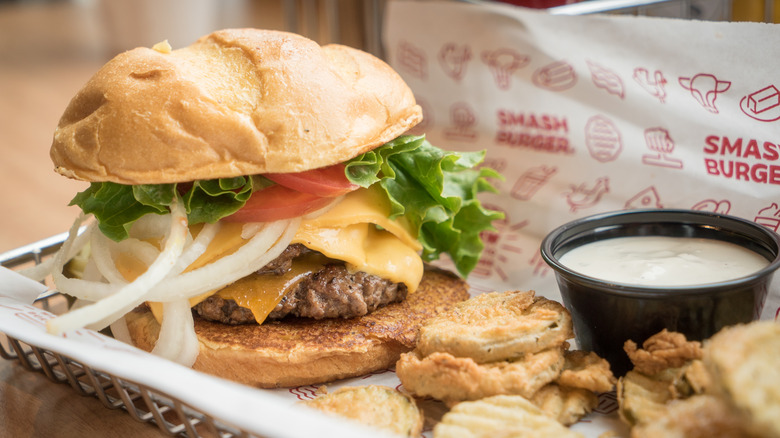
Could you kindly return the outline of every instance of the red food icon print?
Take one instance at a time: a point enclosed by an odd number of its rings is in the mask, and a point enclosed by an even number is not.
[[[663,208],[660,198],[656,189],[651,186],[641,191],[626,202],[625,207],[626,209],[641,208]]]
[[[511,78],[515,71],[527,65],[530,61],[529,57],[521,54],[512,49],[506,48],[501,48],[493,51],[486,51],[482,53],[482,60],[489,68],[498,87],[505,90],[510,88],[511,84]]]
[[[683,166],[683,162],[676,158],[670,156],[674,150],[675,144],[667,130],[663,128],[658,127],[646,129],[644,134],[647,147],[655,153],[651,154],[645,154],[642,158],[642,162],[649,165],[653,165],[663,167],[681,169]]]
[[[445,74],[457,81],[461,80],[465,74],[466,68],[472,56],[471,50],[468,45],[458,45],[454,43],[448,43],[443,46],[439,53],[438,60]]]
[[[607,162],[615,160],[622,150],[622,142],[620,133],[612,121],[601,115],[597,115],[589,119],[585,127],[585,142],[591,156],[599,162]]]
[[[545,185],[550,178],[557,172],[557,168],[553,166],[540,165],[532,168],[523,173],[516,181],[510,193],[513,198],[520,200],[528,200],[532,198],[541,187]]]
[[[636,82],[646,91],[652,96],[658,99],[661,103],[665,103],[666,91],[665,87],[668,82],[661,71],[657,70],[651,75],[649,71],[645,68],[639,67],[634,70],[633,77]]]
[[[570,191],[565,194],[567,202],[570,208],[570,212],[574,213],[580,210],[596,205],[604,195],[609,192],[609,180],[607,176],[598,178],[593,185],[588,186],[584,183],[576,186],[571,184]]]
[[[740,103],[740,107],[743,112],[750,117],[757,120],[767,122],[775,121],[780,119],[780,92],[773,84],[743,97]]]
[[[576,84],[577,76],[575,70],[571,65],[563,61],[556,61],[538,69],[533,75],[532,80],[535,85],[541,88],[553,91],[561,91],[572,87]]]
[[[475,124],[477,120],[471,107],[467,103],[461,102],[453,105],[450,110],[450,117],[451,125],[445,129],[445,135],[448,139],[455,140],[465,140],[470,141],[476,138]]]
[[[720,80],[713,75],[705,73],[699,73],[692,77],[681,77],[677,80],[683,88],[689,91],[692,97],[709,112],[717,114],[719,111],[716,105],[716,101],[719,94],[728,90],[732,82]]]
[[[596,87],[605,90],[610,94],[615,95],[623,99],[624,97],[624,87],[622,79],[613,71],[598,64],[591,61],[586,61],[591,72],[591,78]]]
[[[427,59],[424,51],[408,42],[403,41],[399,43],[398,56],[398,62],[401,69],[410,75],[420,79],[426,79],[428,74]]]
[[[764,226],[769,229],[776,232],[780,232],[780,208],[777,203],[772,202],[769,206],[764,208],[759,211],[754,220],[757,223]]]
[[[706,199],[697,203],[690,208],[693,210],[702,211],[706,211],[723,214],[729,214],[731,207],[731,203],[727,200],[722,200]]]

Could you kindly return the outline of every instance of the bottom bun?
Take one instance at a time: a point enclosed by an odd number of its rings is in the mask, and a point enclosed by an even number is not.
[[[263,388],[290,387],[322,383],[344,378],[361,376],[371,372],[392,367],[403,353],[414,349],[417,330],[425,320],[468,298],[468,287],[465,281],[446,271],[428,267],[416,292],[409,295],[405,301],[391,304],[364,316],[348,319],[321,319],[289,318],[262,324],[228,325],[208,321],[195,316],[195,330],[200,342],[200,352],[193,369],[242,383]],[[141,349],[151,351],[158,336],[160,326],[147,307],[143,306],[128,314],[126,319],[132,342]]]

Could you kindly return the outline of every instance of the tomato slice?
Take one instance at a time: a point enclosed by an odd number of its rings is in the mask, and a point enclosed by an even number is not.
[[[345,177],[345,164],[337,164],[332,166],[295,173],[274,173],[262,174],[267,178],[281,185],[297,191],[324,197],[334,197],[343,195],[360,187],[352,183]]]
[[[281,185],[273,185],[254,192],[243,207],[232,215],[222,219],[230,222],[267,222],[301,216],[324,207],[334,200],[329,197],[323,197],[291,189]]]

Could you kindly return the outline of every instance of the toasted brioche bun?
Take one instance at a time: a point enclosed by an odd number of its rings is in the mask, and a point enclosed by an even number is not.
[[[171,51],[137,48],[118,55],[99,70],[69,103],[56,129],[50,153],[57,172],[74,179],[132,184],[170,183],[274,172],[298,172],[342,162],[390,141],[421,121],[422,113],[406,83],[387,64],[370,54],[341,45],[322,46],[301,36],[282,32],[251,29],[228,29],[209,34],[188,47]]]
[[[300,386],[359,376],[378,370],[392,367],[402,354],[413,349],[417,332],[423,321],[448,309],[454,304],[469,298],[468,286],[462,279],[444,271],[428,268],[418,290],[401,303],[394,303],[361,317],[349,319],[287,319],[260,325],[252,324],[232,326],[211,322],[195,317],[195,330],[200,342],[200,351],[194,369],[242,383],[264,388]],[[125,316],[133,344],[150,352],[158,336],[160,326],[149,310],[139,308]]]

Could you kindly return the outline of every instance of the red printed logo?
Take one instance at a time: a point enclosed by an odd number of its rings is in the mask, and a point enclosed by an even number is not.
[[[633,79],[647,92],[652,96],[658,99],[662,103],[664,103],[667,94],[665,88],[667,81],[663,74],[660,70],[655,70],[651,77],[649,70],[640,67],[635,69],[633,75]]]
[[[473,111],[469,105],[463,102],[452,105],[450,112],[450,119],[451,125],[445,129],[445,135],[447,139],[463,141],[473,141],[477,136],[475,128],[477,119]]]
[[[608,177],[599,177],[594,184],[589,186],[584,183],[577,186],[571,185],[570,191],[565,194],[567,202],[570,208],[570,212],[574,213],[579,210],[591,207],[597,204],[604,195],[609,192],[609,181]]]
[[[423,50],[407,42],[399,42],[398,59],[399,68],[401,69],[410,75],[420,79],[426,79],[428,74],[427,58]]]
[[[567,63],[562,61],[558,61],[547,65],[535,71],[532,78],[533,83],[538,87],[552,91],[562,91],[572,87],[576,84],[577,76],[573,67]]]
[[[732,82],[720,80],[711,74],[700,73],[692,77],[680,77],[679,82],[682,87],[690,92],[691,96],[703,107],[708,111],[715,114],[719,113],[716,103],[718,95],[728,90]]]
[[[740,103],[740,107],[743,113],[756,120],[767,122],[775,121],[780,119],[780,92],[773,84],[769,86],[743,97]]]
[[[586,124],[585,129],[585,142],[591,156],[599,162],[607,162],[615,160],[619,155],[622,149],[622,142],[620,133],[612,121],[603,116],[598,115],[590,118]]]
[[[663,208],[660,198],[655,188],[651,186],[641,191],[633,197],[628,200],[625,205],[625,209],[652,208]]]
[[[643,163],[651,165],[679,169],[683,169],[683,162],[676,158],[670,156],[674,149],[675,145],[668,131],[663,128],[658,127],[646,129],[644,134],[647,147],[655,153],[651,154],[645,154],[642,158]]]
[[[541,165],[530,169],[523,173],[516,181],[510,193],[513,198],[520,200],[530,200],[536,192],[548,181],[551,176],[557,172],[557,168]]]
[[[769,229],[776,232],[780,232],[780,208],[777,203],[772,203],[771,205],[759,211],[757,215],[754,220],[758,224],[764,226]]]
[[[591,77],[593,82],[596,87],[604,90],[608,93],[620,97],[622,100],[624,97],[624,85],[622,80],[615,72],[596,63],[591,61],[586,61],[591,72]]]
[[[707,199],[697,203],[690,208],[693,210],[702,211],[706,211],[723,214],[729,214],[731,207],[731,203],[727,200],[721,200]]]
[[[496,84],[499,88],[505,90],[510,88],[511,84],[511,78],[515,71],[527,65],[530,61],[529,57],[521,54],[512,49],[504,48],[491,51],[486,51],[482,53],[482,60],[489,68],[492,74]]]
[[[461,80],[465,74],[466,67],[472,56],[471,50],[468,45],[460,46],[454,43],[448,43],[443,46],[439,53],[438,60],[445,74],[457,81]]]

